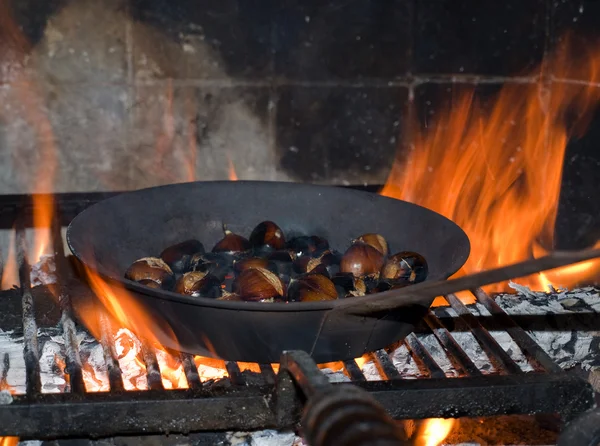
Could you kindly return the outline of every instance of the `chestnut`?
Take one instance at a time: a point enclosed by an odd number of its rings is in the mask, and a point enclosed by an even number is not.
[[[362,235],[355,239],[352,243],[363,243],[368,245],[374,248],[380,252],[383,256],[387,256],[389,251],[388,244],[386,240],[382,235],[374,233],[368,233]]]
[[[286,244],[286,248],[296,257],[299,257],[305,255],[313,254],[317,252],[323,251],[329,248],[329,243],[324,239],[320,237],[312,235],[314,236],[302,236],[296,237],[292,239]]]
[[[161,285],[153,280],[149,279],[144,279],[137,282],[139,283],[150,288],[159,289],[161,289]]]
[[[288,301],[295,301],[306,302],[313,301],[323,301],[334,300],[338,298],[338,293],[334,284],[328,277],[318,274],[310,274],[291,281],[288,291]]]
[[[235,260],[237,259],[235,255],[230,253],[223,252],[221,253],[215,253],[195,254],[190,261],[190,269],[194,271],[201,271],[209,273],[216,277],[222,282],[228,275],[233,274],[233,265]]]
[[[250,268],[267,268],[269,264],[269,260],[265,258],[255,257],[247,257],[249,258],[244,258],[234,261],[233,266],[234,270],[238,273]]]
[[[358,242],[351,245],[342,257],[340,264],[340,272],[345,273],[351,273],[357,277],[368,275],[373,275],[377,278],[384,263],[384,257],[382,253],[371,246],[360,242]]]
[[[189,270],[190,262],[192,256],[197,253],[201,254],[205,253],[203,244],[197,240],[191,239],[192,240],[187,240],[171,246],[163,250],[160,256],[169,266],[174,273],[183,273]]]
[[[234,233],[229,230],[225,230],[225,236],[213,247],[212,252],[215,253],[223,252],[234,253],[239,253],[247,251],[251,248],[250,243],[247,239],[239,235]]]
[[[394,254],[386,261],[381,269],[380,279],[392,281],[397,284],[402,283],[412,284],[422,282],[427,278],[428,272],[428,266],[424,257],[416,252],[405,251]]]
[[[294,270],[299,274],[315,272],[330,277],[338,272],[341,259],[340,255],[328,249],[316,254],[316,256],[311,256],[307,255],[297,258],[294,264]]]
[[[280,227],[271,221],[263,221],[256,226],[249,237],[250,244],[254,247],[259,247],[267,245],[276,250],[283,249],[286,243],[284,234]]]
[[[243,300],[250,301],[261,301],[267,299],[282,297],[285,293],[285,287],[278,275],[264,268],[251,268],[242,271],[233,283],[233,292],[239,295]]]
[[[162,289],[169,289],[172,287],[174,280],[174,275],[171,269],[162,259],[154,257],[145,257],[134,262],[126,271],[125,276],[128,279],[138,282],[145,280],[150,280],[159,284]]]
[[[205,272],[197,271],[194,271],[183,274],[177,281],[175,287],[175,292],[186,295],[198,297],[219,297],[221,294],[220,281],[214,276]]]
[[[241,297],[237,294],[225,291],[223,291],[221,296],[216,298],[218,299],[216,300],[233,301],[243,301]]]
[[[331,280],[335,286],[339,297],[362,296],[367,293],[367,285],[362,277],[356,277],[351,273],[339,273],[331,278]]]

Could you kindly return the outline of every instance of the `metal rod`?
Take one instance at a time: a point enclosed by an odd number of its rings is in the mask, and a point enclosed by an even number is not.
[[[51,232],[57,280],[58,299],[61,310],[61,325],[63,329],[63,337],[65,342],[66,356],[66,371],[69,375],[69,380],[72,392],[77,393],[81,393],[85,392],[85,386],[83,376],[81,359],[76,335],[77,331],[73,317],[71,301],[67,286],[69,273],[62,243],[61,226],[56,215],[52,220]]]
[[[112,391],[120,392],[124,390],[123,377],[116,354],[112,329],[110,321],[104,312],[100,310],[99,315],[99,324],[101,332],[101,337],[100,342],[102,346],[103,350],[104,359],[107,366],[108,375],[110,387]]]
[[[386,378],[390,380],[402,378],[398,370],[394,365],[392,360],[388,354],[383,348],[379,350],[375,351],[372,355],[374,359],[377,363],[383,372]]]
[[[225,366],[229,376],[230,380],[234,385],[243,386],[246,384],[246,380],[241,371],[238,364],[232,361],[226,361]]]
[[[154,350],[149,346],[145,340],[140,339],[141,343],[141,351],[143,360],[146,367],[146,371],[148,384],[148,388],[152,390],[164,390],[160,368]]]
[[[37,395],[41,390],[41,383],[39,357],[39,349],[37,337],[37,326],[35,318],[35,311],[33,297],[31,293],[30,266],[27,257],[27,247],[25,231],[20,221],[18,221],[16,227],[16,239],[17,257],[19,268],[19,279],[21,287],[22,297],[22,311],[24,342],[23,353],[26,370],[26,391],[28,395]]]
[[[411,355],[416,362],[422,364],[428,371],[431,378],[445,378],[445,374],[427,350],[419,340],[414,333],[410,333],[405,339],[405,343],[412,355]]]
[[[195,363],[194,358],[191,354],[185,353],[181,353],[180,356],[181,360],[189,387],[193,389],[198,389],[202,387],[202,383],[199,376],[198,369]]]
[[[600,257],[600,249],[591,249],[575,252],[555,252],[541,258],[528,260],[494,269],[461,277],[456,279],[425,282],[396,290],[386,291],[375,295],[342,300],[337,302],[333,310],[353,314],[366,314],[394,309],[402,305],[413,304],[421,304],[425,301],[439,296],[480,287],[486,285],[513,279],[595,258]]]
[[[276,381],[276,377],[275,373],[271,364],[266,364],[262,363],[258,365],[260,369],[263,377],[267,385],[274,385]]]
[[[513,374],[521,374],[525,373],[521,369],[483,326],[479,322],[464,304],[453,294],[448,294],[445,298],[461,318],[466,322],[474,336],[478,342],[487,354],[494,367],[502,369]]]
[[[367,381],[363,373],[354,359],[350,359],[343,361],[344,366],[350,377],[353,382]]]
[[[430,328],[437,339],[444,347],[449,354],[449,359],[460,367],[463,373],[473,376],[481,375],[481,372],[475,365],[464,351],[437,317],[430,311],[425,318],[425,322]]]
[[[477,288],[471,291],[476,296],[478,300],[498,321],[517,344],[522,351],[531,359],[535,361],[547,371],[555,373],[562,373],[563,371],[550,357],[526,332],[526,331],[516,324],[512,319],[497,303],[480,288]]]

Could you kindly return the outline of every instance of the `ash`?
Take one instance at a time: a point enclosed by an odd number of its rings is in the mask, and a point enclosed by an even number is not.
[[[57,283],[55,256],[49,254],[45,254],[41,256],[40,260],[31,267],[30,279],[32,286],[47,285]]]
[[[600,343],[600,326],[598,322],[600,314],[600,300],[599,289],[592,287],[582,288],[570,291],[564,290],[554,293],[535,292],[516,284],[511,284],[518,292],[517,296],[509,294],[498,295],[496,301],[510,316],[532,316],[543,320],[543,327],[551,327],[551,330],[539,330],[534,327],[527,331],[533,338],[562,368],[567,369],[578,366],[585,370],[595,370],[600,368],[600,355],[598,355]],[[479,304],[477,308],[482,312],[486,310]]]

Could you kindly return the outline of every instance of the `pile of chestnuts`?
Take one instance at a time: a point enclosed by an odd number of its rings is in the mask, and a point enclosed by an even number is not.
[[[185,295],[235,301],[272,302],[295,302],[324,301],[370,294],[402,287],[424,281],[429,273],[426,259],[418,253],[405,251],[390,255],[387,240],[380,234],[364,234],[353,240],[345,252],[341,253],[331,248],[328,241],[318,236],[300,236],[287,240],[281,228],[271,221],[264,221],[257,225],[248,238],[227,230],[210,252],[206,252],[202,243],[197,240],[187,240],[167,248],[157,257],[145,257],[134,262],[125,273],[126,278],[149,287],[172,291]]]

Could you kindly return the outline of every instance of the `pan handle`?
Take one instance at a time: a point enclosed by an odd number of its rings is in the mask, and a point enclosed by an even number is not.
[[[431,282],[424,282],[397,290],[386,291],[373,296],[367,296],[360,298],[353,298],[340,301],[333,310],[351,314],[360,315],[391,310],[407,304],[426,301],[435,297],[477,288],[488,285],[530,275],[539,272],[569,265],[600,257],[600,249],[588,249],[579,251],[565,252],[554,252],[546,256],[537,259],[533,259],[449,280],[442,280]]]

